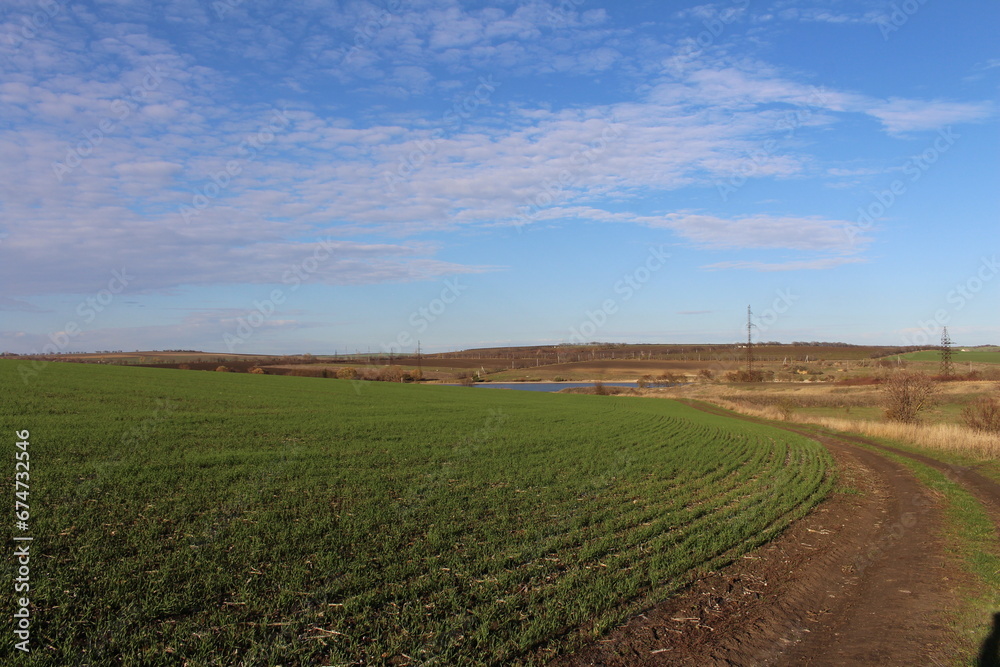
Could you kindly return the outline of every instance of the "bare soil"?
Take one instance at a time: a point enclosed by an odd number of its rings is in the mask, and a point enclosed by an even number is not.
[[[991,516],[1000,531],[1000,483],[976,471],[974,467],[956,465],[942,462],[927,456],[895,448],[858,437],[850,436],[840,436],[842,440],[866,444],[888,452],[916,460],[942,472],[952,481],[963,486],[977,498]]]
[[[824,444],[834,456],[839,470],[838,490],[802,520],[795,522],[781,536],[721,571],[709,573],[680,594],[630,620],[627,624],[555,664],[565,667],[655,665],[952,665],[961,642],[948,626],[949,613],[959,605],[957,592],[967,576],[946,555],[941,537],[942,502],[918,482],[906,467],[856,444],[859,439],[806,434]],[[899,451],[941,469],[971,490],[984,501],[1000,509],[1000,486],[972,471]]]

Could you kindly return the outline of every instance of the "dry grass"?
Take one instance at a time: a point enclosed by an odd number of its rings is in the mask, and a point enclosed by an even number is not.
[[[995,459],[1000,456],[1000,439],[995,435],[973,430],[959,424],[913,424],[891,423],[831,418],[817,418],[815,423],[836,430],[857,432],[863,435],[897,440],[932,449],[955,451],[985,459]]]
[[[716,385],[689,385],[651,392],[647,395],[668,398],[689,398],[706,401],[739,413],[772,420],[814,424],[840,431],[851,432],[866,436],[891,439],[930,449],[958,452],[978,458],[996,460],[1000,455],[1000,437],[971,429],[961,424],[905,424],[876,421],[792,414],[788,404],[816,406],[821,405],[835,407],[840,406],[877,405],[878,393],[869,387],[858,387],[856,391],[837,393],[838,388],[827,386],[800,388],[770,387],[742,392],[732,386]],[[975,396],[993,388],[994,382],[977,383],[949,383],[942,386],[942,394],[956,397]]]

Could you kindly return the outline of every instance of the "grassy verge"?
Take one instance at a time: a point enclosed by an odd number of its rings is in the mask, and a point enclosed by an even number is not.
[[[994,663],[979,663],[978,656],[982,643],[991,633],[994,613],[1000,613],[1000,536],[994,523],[979,501],[959,484],[950,480],[941,472],[929,466],[904,456],[889,453],[877,448],[870,449],[905,466],[913,472],[920,482],[945,498],[945,538],[950,554],[970,576],[971,582],[963,588],[960,608],[954,612],[954,628],[961,644],[960,649],[965,658],[956,661],[956,667],[986,666]],[[884,440],[882,444],[902,449],[899,442]]]
[[[992,459],[984,459],[978,456],[972,456],[960,451],[938,449],[920,446],[898,440],[877,438],[871,439],[903,451],[926,456],[947,464],[970,468],[984,476],[1000,482],[1000,460]]]

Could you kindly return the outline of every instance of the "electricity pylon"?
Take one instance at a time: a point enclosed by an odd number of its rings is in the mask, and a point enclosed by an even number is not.
[[[943,327],[941,342],[941,360],[940,373],[943,377],[948,378],[954,376],[954,369],[952,355],[952,342],[949,335],[947,327]]]

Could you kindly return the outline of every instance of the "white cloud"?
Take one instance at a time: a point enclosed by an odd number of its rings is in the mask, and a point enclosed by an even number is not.
[[[862,167],[858,168],[830,168],[826,170],[829,175],[840,178],[849,178],[853,177],[877,175],[887,173],[888,169],[880,168],[871,168]]]
[[[641,218],[647,226],[670,229],[683,238],[704,248],[717,249],[785,249],[848,253],[854,252],[871,240],[866,237],[852,236],[853,224],[847,221],[826,219],[816,216],[778,216],[761,214],[728,218],[692,213],[679,212],[666,215],[659,218]]]
[[[777,12],[779,18],[792,21],[837,24],[841,25],[862,24],[874,25],[885,20],[886,15],[877,11],[868,11],[854,14],[832,11],[828,8],[814,8],[793,7]]]
[[[900,134],[937,129],[956,124],[983,121],[995,115],[995,107],[989,103],[964,103],[945,101],[928,101],[893,98],[882,102],[872,104],[867,113],[879,119],[890,134]]]
[[[742,109],[780,104],[821,111],[825,113],[859,113],[877,119],[890,135],[937,129],[953,124],[983,121],[995,115],[995,107],[989,102],[959,102],[944,100],[923,100],[899,98],[881,99],[848,91],[841,91],[797,83],[766,67],[755,67],[754,71],[733,67],[703,69],[691,65],[680,68],[680,81],[672,80],[656,87],[651,94],[652,99],[662,104],[716,105],[733,109]],[[798,118],[797,123],[802,126],[829,122],[829,115],[808,116]]]
[[[511,100],[516,77],[532,74],[626,72],[636,58],[627,32],[610,28],[605,10],[559,13],[559,3],[531,2],[515,8],[464,9],[457,3],[434,3],[433,11],[406,5],[396,14],[372,17],[372,6],[360,4],[325,13],[314,24],[270,6],[242,3],[221,17],[177,1],[164,10],[180,24],[211,25],[213,38],[192,30],[189,44],[174,44],[148,34],[152,5],[73,7],[74,12],[94,12],[80,27],[67,18],[14,48],[0,39],[0,50],[11,62],[0,86],[0,111],[8,126],[0,131],[0,193],[7,239],[0,246],[0,275],[11,296],[94,289],[122,264],[142,274],[143,289],[165,289],[184,284],[279,282],[288,267],[310,255],[316,238],[333,237],[339,253],[314,278],[328,284],[415,280],[488,268],[439,260],[440,248],[415,243],[413,236],[468,227],[556,220],[588,220],[664,227],[704,248],[782,248],[822,252],[844,248],[843,222],[815,216],[719,215],[675,211],[653,220],[628,208],[691,186],[708,187],[739,172],[768,139],[785,137],[788,111],[801,109],[796,130],[828,127],[847,114],[865,114],[894,135],[984,119],[994,112],[987,103],[889,98],[812,87],[759,62],[709,55],[671,60],[638,95],[616,91],[617,101],[556,107]],[[256,82],[265,87],[271,68],[286,80],[296,63],[307,65],[301,78],[274,85],[313,92],[331,86],[329,97],[277,99],[291,121],[249,155],[247,138],[257,136],[274,109],[252,102],[254,90],[215,57],[236,44],[261,63]],[[794,178],[808,173],[813,159],[799,143],[755,163],[753,178]],[[352,100],[337,98],[343,90],[421,99],[423,105],[351,107]],[[481,96],[479,66],[496,73],[496,90]],[[178,211],[208,191],[213,195],[187,222]],[[366,32],[349,64],[341,61],[359,26]],[[371,81],[338,88],[330,73],[342,82]],[[625,203],[612,214],[606,198]],[[265,27],[256,12],[272,12]],[[239,172],[218,179],[232,163]]]

